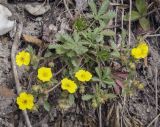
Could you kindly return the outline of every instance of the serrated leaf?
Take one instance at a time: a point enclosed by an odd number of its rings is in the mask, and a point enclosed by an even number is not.
[[[89,5],[93,14],[93,15],[97,15],[97,8],[95,3],[94,0],[90,0],[89,3]]]
[[[51,106],[50,105],[46,100],[43,105],[45,110],[48,111],[50,111]]]
[[[44,56],[45,58],[50,57],[52,56],[52,52],[48,51],[47,51]]]
[[[139,18],[139,22],[141,26],[145,31],[149,29],[150,27],[150,25],[149,20],[144,17],[140,19]]]
[[[75,99],[74,95],[70,94],[69,97],[69,104],[72,105],[75,103]]]
[[[105,95],[110,99],[112,99],[116,98],[116,95],[111,93],[109,93]]]
[[[115,83],[113,79],[107,78],[108,79],[103,79],[103,82],[111,86],[115,85]]]
[[[147,12],[147,4],[145,0],[136,0],[136,7],[139,12],[141,15],[145,15]]]
[[[103,31],[102,30],[102,34],[106,36],[115,36],[115,32],[112,30],[108,29]]]
[[[99,81],[101,80],[97,77],[92,77],[92,81]]]
[[[114,57],[119,58],[120,57],[120,53],[117,51],[113,51],[110,55]]]
[[[109,59],[110,58],[110,54],[109,51],[105,50],[104,50],[97,52],[97,56],[103,60],[105,61]]]
[[[85,101],[91,100],[94,96],[89,94],[84,95],[82,96],[82,100]]]
[[[26,51],[27,51],[31,54],[35,54],[35,51],[31,45],[28,45],[26,49]]]
[[[101,19],[109,21],[115,17],[116,15],[115,11],[110,10],[106,13],[108,14],[105,14],[100,17]]]
[[[109,75],[110,77],[111,71],[112,70],[108,67],[104,67],[103,70],[103,79],[106,79]]]
[[[61,35],[57,35],[56,38],[58,40],[62,42],[69,42],[70,43],[75,41],[71,38],[71,36],[67,34],[59,34]]]
[[[99,16],[105,14],[105,12],[106,12],[109,5],[109,0],[104,0],[104,3],[103,1],[102,5],[99,10],[98,13]]]
[[[99,67],[96,67],[95,70],[97,74],[99,77],[100,79],[102,76],[102,72]]]
[[[131,13],[131,21],[138,20],[141,16],[138,12],[133,10]],[[129,20],[129,13],[128,13],[124,16],[124,20],[127,21]]]

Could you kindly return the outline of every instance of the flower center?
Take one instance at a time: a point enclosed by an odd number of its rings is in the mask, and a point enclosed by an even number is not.
[[[43,77],[47,77],[49,75],[45,72],[43,72]]]
[[[21,61],[24,62],[24,57],[21,57]]]
[[[23,104],[27,104],[27,100],[23,100]]]
[[[85,74],[81,74],[81,78],[85,78]]]
[[[69,82],[68,84],[67,82],[66,87],[68,87],[69,89],[70,85]]]

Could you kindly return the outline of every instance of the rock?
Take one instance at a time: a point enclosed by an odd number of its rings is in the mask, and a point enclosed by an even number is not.
[[[37,4],[38,5],[34,4],[29,4],[25,5],[26,12],[27,11],[31,14],[35,16],[43,15],[45,13],[51,8],[50,5],[43,5],[45,6],[41,5]]]
[[[13,29],[15,22],[16,21],[12,21],[8,20],[8,17],[12,16],[12,14],[10,10],[6,7],[1,4],[0,5],[0,35],[3,35],[7,33],[11,30]]]

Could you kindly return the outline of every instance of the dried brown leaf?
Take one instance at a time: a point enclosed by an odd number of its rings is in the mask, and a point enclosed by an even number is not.
[[[117,72],[113,73],[113,75],[119,78],[126,79],[128,77],[128,73],[126,72]]]
[[[40,47],[42,44],[42,40],[38,39],[38,37],[30,35],[23,34],[23,39],[27,42],[34,44]]]
[[[116,94],[120,94],[120,88],[117,84],[114,86],[114,90]]]
[[[15,97],[15,93],[10,89],[5,86],[0,85],[0,96],[8,98],[13,97]]]
[[[117,79],[115,81],[117,85],[121,87],[122,89],[124,86],[124,85],[122,81]]]

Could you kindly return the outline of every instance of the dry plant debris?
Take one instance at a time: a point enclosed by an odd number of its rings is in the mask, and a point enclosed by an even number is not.
[[[159,116],[159,64],[159,54],[152,49],[158,50],[159,44],[154,42],[159,42],[159,28],[154,24],[158,23],[155,18],[151,14],[159,15],[159,7],[154,4],[158,1],[136,0],[123,0],[119,1],[107,0],[96,1],[98,0],[83,0],[77,1],[67,0],[51,2],[47,0],[42,3],[36,2],[36,9],[32,3],[23,6],[19,5],[15,8],[23,15],[18,17],[20,23],[24,22],[24,29],[18,29],[13,43],[11,56],[12,62],[12,66],[16,83],[16,88],[19,95],[16,98],[15,105],[22,111],[25,118],[25,122],[28,127],[37,126],[41,124],[48,126],[77,126],[81,127],[85,125],[99,127],[107,126],[116,127],[131,127],[156,126],[160,125]],[[4,87],[0,91],[0,96],[15,96],[8,87]],[[18,76],[17,70],[22,72]],[[30,14],[26,13],[25,8]],[[27,18],[26,22],[23,18]],[[21,37],[21,32],[24,35]],[[34,121],[36,121],[35,126]]]

